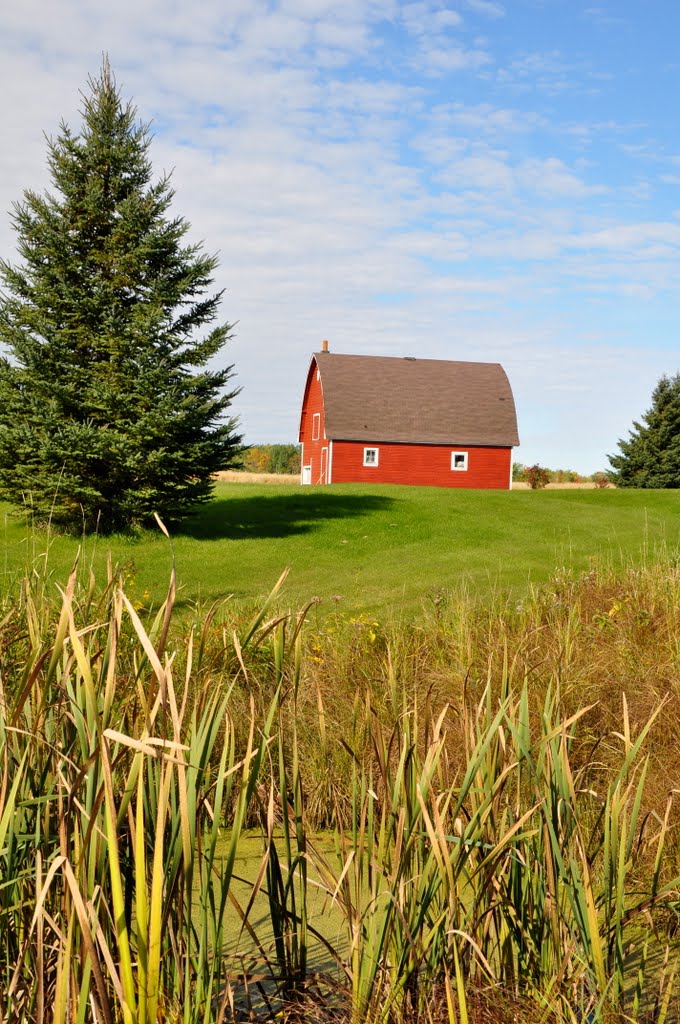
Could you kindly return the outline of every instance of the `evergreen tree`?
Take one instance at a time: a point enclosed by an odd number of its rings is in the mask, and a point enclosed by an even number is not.
[[[173,195],[167,175],[154,183],[148,153],[151,139],[147,125],[138,122],[135,106],[122,101],[107,59],[98,78],[88,80],[81,132],[75,136],[63,122],[56,140],[48,140],[48,164],[54,191],[41,195],[28,190],[12,212],[21,262],[15,266],[0,260],[0,343],[10,355],[0,359],[0,495],[33,514],[72,530],[99,528],[106,531],[148,522],[154,512],[174,522],[210,496],[212,473],[229,465],[241,447],[234,420],[224,415],[237,391],[224,392],[234,367],[211,371],[207,365],[229,339],[230,325],[214,326],[222,294],[209,294],[216,258],[185,242],[188,222],[168,215]]]
[[[652,406],[644,415],[642,424],[635,421],[628,440],[619,440],[620,454],[607,456],[613,469],[609,475],[618,486],[646,488],[680,488],[680,372],[671,377],[662,376],[652,394]]]

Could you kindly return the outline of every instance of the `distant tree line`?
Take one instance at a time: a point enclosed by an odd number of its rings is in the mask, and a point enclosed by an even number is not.
[[[298,444],[266,444],[262,445],[251,446],[242,453],[240,463],[236,468],[246,472],[259,473],[288,474],[299,474],[301,470],[301,450]]]
[[[540,489],[551,483],[593,483],[599,487],[606,487],[610,481],[608,476],[603,470],[590,475],[583,475],[573,470],[557,469],[551,469],[535,464],[531,466],[526,466],[519,462],[514,462],[512,473],[513,482],[526,482],[533,489]]]

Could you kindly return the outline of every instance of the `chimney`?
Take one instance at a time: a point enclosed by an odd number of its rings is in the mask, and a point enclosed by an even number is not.
[[[322,350],[320,350],[324,353],[328,353],[329,351],[329,344],[328,340],[323,340],[322,343]]]

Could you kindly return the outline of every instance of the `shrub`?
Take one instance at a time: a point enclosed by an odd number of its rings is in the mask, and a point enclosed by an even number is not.
[[[525,479],[529,484],[531,489],[540,489],[545,488],[550,481],[550,471],[538,464],[535,464],[525,469]]]

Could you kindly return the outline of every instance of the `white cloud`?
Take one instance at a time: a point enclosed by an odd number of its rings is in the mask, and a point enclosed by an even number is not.
[[[404,3],[400,9],[401,20],[409,33],[416,36],[423,36],[440,33],[450,28],[459,27],[462,23],[462,18],[458,13],[449,9],[442,9],[429,2]]]
[[[438,75],[466,70],[475,70],[492,63],[491,55],[485,50],[454,45],[446,46],[431,45],[422,47],[419,54],[414,60],[414,65],[424,71],[428,75]]]
[[[616,225],[597,231],[586,233],[579,238],[579,246],[590,249],[605,249],[609,251],[626,253],[632,258],[637,258],[642,251],[656,250],[660,248],[665,252],[677,250],[680,245],[680,224],[645,222],[636,224]]]
[[[472,11],[486,16],[490,18],[495,19],[504,17],[506,13],[505,8],[499,3],[493,1],[495,0],[465,0],[465,6]]]
[[[430,120],[433,127],[454,129],[468,133],[501,136],[528,133],[547,126],[546,120],[535,112],[510,108],[498,108],[489,103],[467,103],[457,102],[436,107],[432,110]]]
[[[586,196],[606,192],[606,188],[600,185],[589,186],[569,169],[562,161],[554,157],[549,157],[545,159],[537,159],[533,158],[522,162],[517,171],[519,181],[523,188],[530,190],[534,194],[543,196],[547,195],[574,198],[582,198]]]

